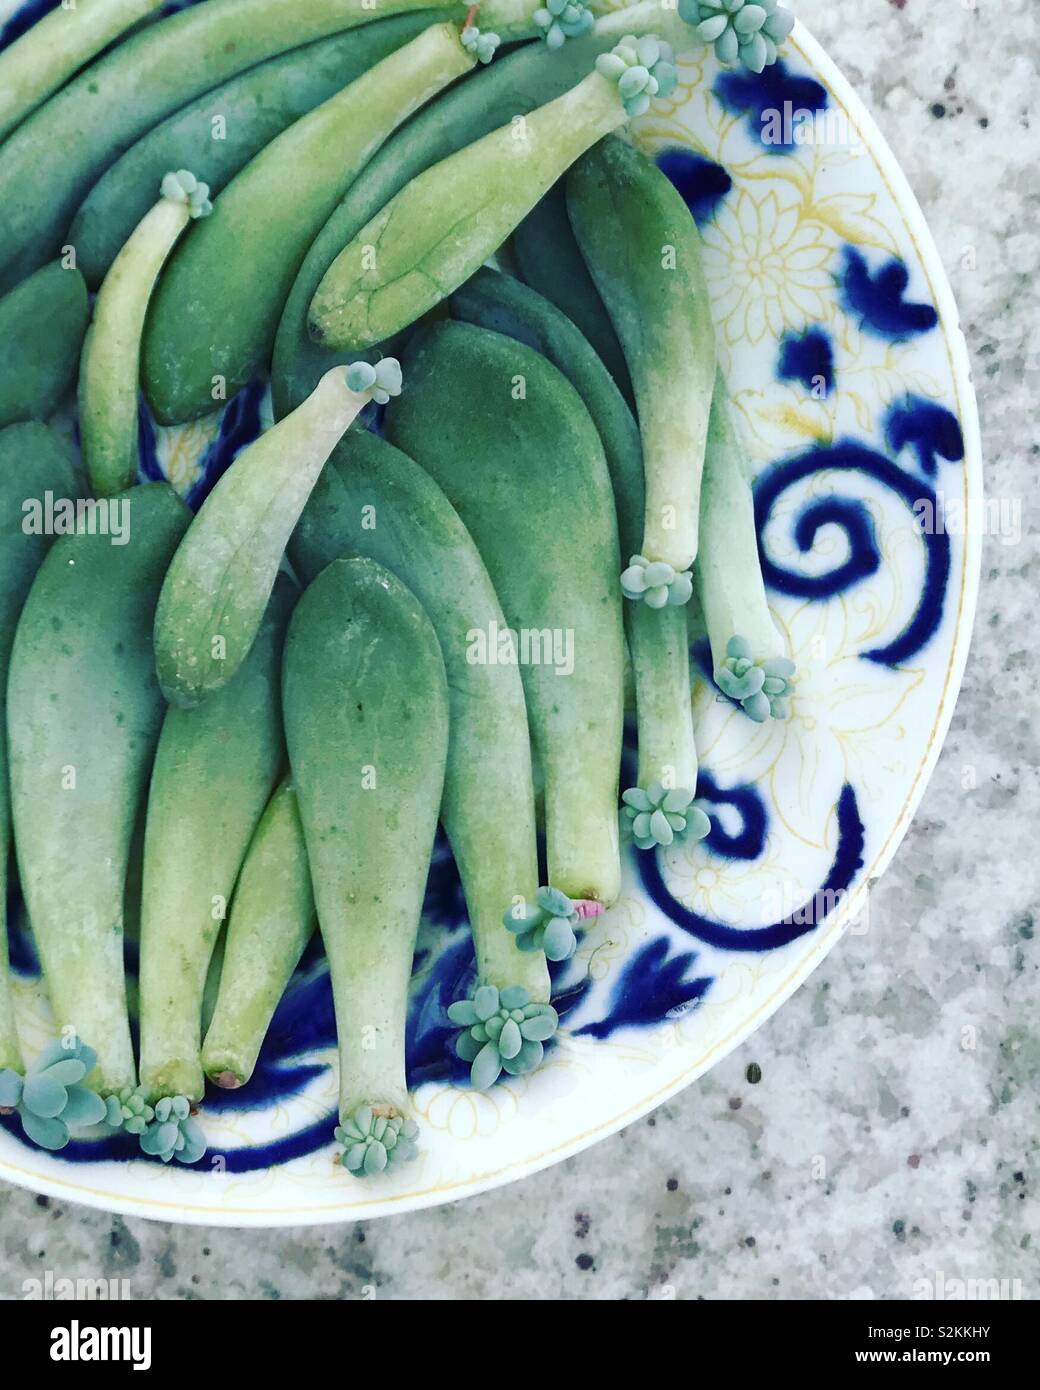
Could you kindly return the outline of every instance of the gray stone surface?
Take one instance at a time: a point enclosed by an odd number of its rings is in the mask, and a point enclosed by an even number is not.
[[[929,218],[957,295],[974,356],[991,495],[1023,499],[1026,536],[1016,547],[987,542],[975,642],[952,732],[913,828],[873,899],[871,931],[845,940],[799,993],[743,1047],[671,1104],[583,1155],[518,1185],[448,1208],[336,1229],[244,1233],[179,1228],[103,1215],[0,1189],[0,1296],[18,1296],[22,1279],[48,1269],[67,1275],[127,1277],[134,1296],[168,1298],[361,1298],[372,1290],[387,1299],[902,1298],[936,1276],[1020,1280],[1024,1298],[1040,1296],[1038,1134],[1040,919],[1039,660],[1032,637],[1039,573],[1035,520],[1040,322],[1035,285],[1040,263],[1037,119],[1038,19],[1035,0],[979,0],[977,11],[952,0],[799,0],[798,10],[862,93],[897,152]],[[745,1077],[752,1061],[762,1069],[757,1085]]]

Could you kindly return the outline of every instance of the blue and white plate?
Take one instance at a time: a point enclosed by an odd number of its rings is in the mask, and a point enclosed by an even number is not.
[[[755,726],[706,681],[707,654],[694,643],[696,727],[704,766],[698,794],[713,823],[708,841],[647,856],[629,852],[621,902],[596,922],[554,981],[564,1029],[540,1072],[476,1094],[449,1058],[446,1007],[473,967],[459,878],[442,843],[431,872],[408,1030],[410,1077],[425,1147],[417,1163],[376,1181],[358,1182],[332,1161],[336,1078],[333,1018],[327,977],[319,954],[303,966],[279,1010],[252,1085],[208,1098],[202,1116],[211,1151],[196,1170],[161,1166],[119,1144],[77,1143],[55,1156],[28,1147],[8,1119],[0,1133],[0,1176],[48,1194],[122,1212],[184,1222],[253,1226],[331,1222],[447,1202],[533,1173],[620,1129],[697,1078],[768,1018],[846,932],[869,928],[869,892],[900,844],[940,750],[964,669],[978,584],[982,499],[980,442],[965,345],[938,254],[905,179],[858,98],[801,25],[778,65],[761,76],[721,70],[706,51],[682,63],[678,91],[639,122],[637,135],[681,190],[703,231],[721,359],[753,450],[760,539],[773,606],[800,671],[790,721]],[[268,420],[262,390],[248,387],[220,418],[181,430],[145,430],[145,470],[199,496]],[[16,922],[10,944],[23,1039],[30,1055],[51,1031],[30,938]]]

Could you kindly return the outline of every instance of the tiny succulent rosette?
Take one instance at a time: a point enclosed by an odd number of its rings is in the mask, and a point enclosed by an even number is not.
[[[652,34],[637,38],[629,34],[623,37],[610,53],[602,54],[597,58],[595,66],[600,75],[617,83],[626,114],[631,118],[644,114],[649,109],[651,99],[656,96],[669,97],[677,85],[677,74],[672,47]]]
[[[526,952],[542,950],[549,960],[562,961],[571,958],[577,947],[576,927],[582,918],[578,905],[561,891],[547,886],[537,888],[534,904],[516,904],[503,915],[503,923],[509,931],[515,934],[518,948]]]
[[[689,602],[693,591],[692,574],[688,571],[676,571],[672,565],[662,561],[652,561],[638,554],[631,557],[628,567],[622,572],[620,580],[624,597],[636,602],[643,601],[649,607],[657,609],[667,606],[682,606]]]
[[[592,27],[594,20],[592,10],[578,0],[547,0],[546,5],[534,11],[533,20],[548,48],[553,51],[559,48],[569,39],[580,37]]]
[[[403,379],[399,360],[393,357],[383,357],[374,365],[362,360],[355,361],[346,367],[346,382],[349,389],[358,394],[369,394],[372,400],[381,405],[387,404],[391,397],[396,397],[401,394]]]
[[[791,33],[795,22],[793,14],[779,5],[778,0],[679,0],[679,15],[694,28],[703,42],[712,45],[719,61],[728,66],[740,63],[757,75],[777,61],[779,47]]]
[[[372,1176],[413,1160],[418,1152],[418,1127],[416,1123],[387,1107],[363,1105],[358,1107],[335,1129],[335,1140],[342,1146],[341,1162],[348,1171],[359,1177]]]
[[[160,186],[161,197],[170,201],[186,205],[193,221],[208,216],[214,208],[209,198],[209,186],[196,178],[190,171],[182,169],[178,171],[171,171],[164,176]]]
[[[448,1018],[464,1029],[456,1041],[456,1053],[462,1060],[471,1064],[470,1077],[472,1085],[479,1090],[488,1090],[504,1072],[517,1077],[537,1069],[543,1059],[544,1045],[556,1032],[559,1021],[556,1011],[551,1005],[533,1003],[527,990],[521,986],[511,986],[501,990],[492,985],[479,985],[470,1000],[457,1001],[448,1008]]]
[[[781,720],[789,716],[789,703],[794,687],[795,663],[786,657],[771,657],[759,662],[755,661],[751,644],[738,635],[728,641],[726,660],[716,673],[716,682],[723,693],[740,704],[745,713],[756,722],[763,723],[771,718]]]
[[[93,1091],[80,1083],[95,1067],[96,1053],[70,1034],[48,1044],[23,1076],[8,1068],[0,1073],[0,1110],[17,1112],[24,1133],[30,1141],[47,1150],[58,1151],[69,1143],[71,1130],[96,1125],[105,1119],[105,1102]]]
[[[201,1129],[191,1116],[191,1104],[185,1096],[163,1097],[154,1104],[154,1118],[140,1133],[140,1148],[146,1155],[159,1158],[164,1164],[175,1160],[184,1164],[195,1164],[206,1153],[206,1143]]]
[[[631,830],[635,844],[643,851],[659,846],[666,847],[679,840],[697,841],[706,837],[710,830],[710,822],[706,814],[693,803],[695,792],[684,788],[668,789],[658,782],[645,789],[637,787],[627,789],[622,796],[622,815]]]
[[[474,25],[468,25],[462,30],[461,40],[463,47],[476,58],[479,63],[486,65],[492,61],[501,42],[500,36],[496,33],[489,31],[482,31]]]
[[[108,1096],[105,1102],[106,1109],[105,1122],[112,1127],[121,1129],[130,1135],[140,1136],[155,1118],[155,1111],[148,1102],[145,1094],[141,1088],[126,1087],[118,1093]]]

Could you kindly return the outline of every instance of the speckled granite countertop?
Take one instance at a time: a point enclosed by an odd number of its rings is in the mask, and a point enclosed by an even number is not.
[[[1035,114],[1040,28],[1036,0],[1003,0],[998,24],[952,0],[798,0],[798,11],[861,92],[899,156],[931,224],[955,291],[974,358],[991,495],[1025,499],[1025,537],[1016,547],[988,542],[973,652],[951,733],[912,830],[871,902],[872,931],[846,939],[795,997],[742,1048],[668,1106],[579,1157],[517,1185],[459,1205],[358,1226],[253,1233],[180,1228],[107,1216],[0,1187],[0,1297],[17,1297],[26,1276],[124,1277],[137,1298],[341,1298],[498,1299],[504,1291],[519,1299],[906,1298],[921,1278],[1020,1279],[1023,1298],[1040,1298],[1040,1035],[1036,1000],[1040,975],[1040,786],[1040,657],[1024,638],[1035,618],[1040,561],[1030,506],[1036,489],[1040,324],[1035,284],[1040,272],[1040,135]]]

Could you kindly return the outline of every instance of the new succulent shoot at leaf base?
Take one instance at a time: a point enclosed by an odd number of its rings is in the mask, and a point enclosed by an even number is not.
[[[796,669],[770,613],[761,570],[749,467],[721,371],[717,376],[712,406],[702,502],[704,544],[696,566],[698,594],[708,631],[715,679],[720,689],[757,722],[787,718]]]
[[[98,1060],[87,1082],[106,1095],[134,1086],[136,1074],[128,1021],[123,954],[124,889],[133,833],[143,801],[165,707],[155,675],[151,635],[160,582],[188,522],[189,512],[166,484],[149,484],[115,499],[128,519],[125,545],[98,529],[62,536],[54,543],[38,571],[21,616],[11,656],[8,697],[12,808],[20,879],[58,1026],[88,1041]]]
[[[156,616],[155,658],[162,689],[171,702],[189,709],[228,683],[248,654],[258,631],[289,538],[315,482],[340,437],[371,399],[386,401],[401,390],[401,373],[396,358],[383,358],[374,366],[364,361],[328,371],[305,402],[244,450],[222,477],[191,526],[165,577]]]
[[[106,1118],[106,1104],[96,1092],[81,1083],[95,1069],[96,1054],[71,1033],[47,1044],[23,1076],[15,1068],[0,1070],[0,1112],[16,1111],[25,1137],[47,1150],[60,1150],[68,1144],[71,1130],[96,1125]]]
[[[527,116],[521,128],[511,122],[420,173],[363,227],[329,267],[311,302],[308,324],[314,340],[332,349],[371,346],[399,332],[457,288],[492,254],[553,183],[585,150],[606,134],[648,109],[652,96],[670,94],[677,80],[671,49],[651,34],[637,39],[629,35],[596,60],[595,69],[573,89]]]
[[[679,15],[694,28],[701,41],[712,46],[719,61],[728,66],[740,63],[753,73],[759,73],[777,61],[779,48],[794,27],[794,16],[779,5],[779,0],[678,0]]]
[[[192,1117],[190,1105],[185,1096],[164,1097],[155,1103],[153,1120],[140,1135],[140,1146],[143,1152],[166,1163],[176,1160],[185,1164],[194,1164],[202,1158],[206,1150],[206,1143],[200,1127]]]
[[[628,566],[621,574],[621,586],[624,596],[634,602],[644,602],[649,608],[658,609],[667,606],[684,606],[693,594],[692,575],[687,571],[678,572],[667,561],[652,561],[639,554],[631,555]]]
[[[363,1177],[400,1164],[415,1153],[415,1126],[409,1115],[405,1069],[405,1038],[409,977],[443,786],[448,744],[448,695],[443,659],[433,626],[413,595],[388,571],[368,559],[334,560],[309,587],[295,609],[286,645],[284,675],[285,728],[320,922],[332,979],[340,1058],[340,1127],[336,1133],[347,1169]]]
[[[545,1041],[552,1037],[558,1027],[558,1016],[551,1005],[535,1003],[521,986],[514,986],[501,990],[489,984],[477,988],[471,1000],[458,1001],[449,1007],[447,1016],[463,1030],[456,1042],[457,1056],[472,1065],[470,1075],[473,1086],[482,1090],[490,1088],[504,1072],[510,1075],[523,1075],[536,1069],[542,1061]]]
[[[463,29],[460,36],[461,42],[465,50],[478,62],[486,66],[491,62],[501,42],[500,35],[491,31],[482,31],[473,24],[467,24]]]
[[[549,50],[555,50],[563,46],[567,40],[579,38],[591,29],[594,23],[593,11],[580,0],[547,0],[547,4],[535,11],[534,22],[541,34]]]
[[[376,434],[351,430],[337,448],[309,500],[289,549],[295,571],[308,583],[334,559],[353,555],[370,558],[407,582],[429,616],[440,642],[448,679],[451,725],[441,817],[460,875],[475,947],[478,982],[504,989],[517,984],[537,1003],[549,1003],[550,983],[544,954],[537,944],[520,942],[513,904],[534,902],[538,881],[535,810],[528,722],[520,673],[515,664],[473,660],[473,633],[505,632],[507,622],[478,548],[445,494],[418,464]]]
[[[182,1163],[196,1163],[207,1149],[199,1126],[192,1120],[186,1100],[164,1101],[152,1108],[138,1089],[129,1086],[104,1098],[83,1082],[95,1070],[97,1055],[70,1030],[46,1045],[22,1077],[15,1069],[0,1070],[0,1113],[15,1111],[27,1140],[51,1151],[63,1150],[77,1131],[89,1131],[102,1124],[135,1138],[143,1152],[168,1162],[175,1157]]]
[[[576,929],[582,918],[581,906],[557,889],[545,886],[538,888],[533,904],[516,903],[504,916],[504,925],[516,935],[518,948],[523,951],[543,951],[547,959],[557,962],[569,959],[574,954],[577,944]]]
[[[148,306],[156,280],[178,238],[191,221],[208,216],[212,211],[207,184],[200,183],[190,171],[184,169],[164,175],[158,201],[137,227],[115,259],[97,296],[81,359],[79,385],[79,416],[82,452],[94,495],[108,498],[136,482],[138,462],[138,388],[141,341]]]

